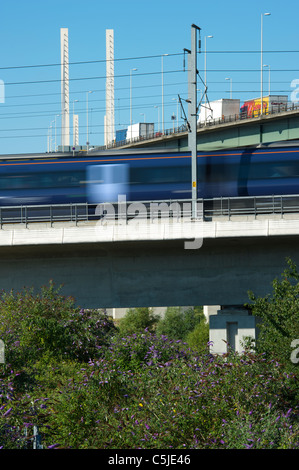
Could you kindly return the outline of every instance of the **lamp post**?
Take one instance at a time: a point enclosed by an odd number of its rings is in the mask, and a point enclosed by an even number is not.
[[[269,97],[270,95],[270,88],[271,90],[270,85],[270,65],[264,65],[264,67],[268,67],[269,73]]]
[[[164,56],[168,56],[170,54],[163,54],[161,57],[161,72],[162,90],[162,132],[164,135],[164,83],[163,72],[164,74],[163,67],[163,58]]]
[[[48,153],[51,152],[51,126],[52,128],[51,123],[48,128],[47,143],[47,151]]]
[[[158,133],[160,130],[160,110],[159,106],[154,106],[154,108],[158,109]]]
[[[53,144],[53,123],[55,126],[55,119],[51,121],[50,126],[50,152],[52,152],[53,146],[52,148]]]
[[[270,13],[262,13],[261,16],[261,116],[263,113],[263,16],[269,16],[272,14]]]
[[[87,152],[88,154],[89,146],[89,137],[88,120],[88,98],[89,94],[93,93],[92,91],[88,91],[87,93],[86,91],[86,115],[87,131],[87,138],[86,142],[87,148]]]
[[[230,80],[230,99],[232,99],[232,78],[225,78],[225,80]]]
[[[134,69],[130,69],[130,135],[130,139],[132,139],[132,71],[137,71],[137,68],[132,68]]]
[[[207,36],[205,36],[205,46],[204,63],[204,75],[205,93],[205,123],[206,121],[206,113],[207,105],[206,107],[207,101],[207,97],[206,93],[207,89],[207,60],[206,55],[207,57],[207,51],[206,42],[207,38],[213,38],[212,34]]]
[[[55,114],[55,153],[57,150],[57,128],[56,123],[57,117],[61,116],[59,115],[61,114],[57,114],[56,116]]]

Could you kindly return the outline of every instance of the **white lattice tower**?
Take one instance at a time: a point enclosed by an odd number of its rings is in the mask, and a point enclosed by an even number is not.
[[[68,28],[60,28],[61,52],[61,143],[62,147],[70,145],[70,135],[69,112],[69,70],[68,47]]]
[[[106,32],[106,114],[104,122],[105,134],[105,146],[112,142],[115,138],[115,122],[114,99],[114,31],[111,29],[107,29]]]

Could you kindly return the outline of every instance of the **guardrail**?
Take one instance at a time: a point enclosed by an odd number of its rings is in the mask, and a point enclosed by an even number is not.
[[[190,219],[192,212],[192,199],[183,200],[145,201],[130,201],[98,204],[98,206],[85,203],[70,204],[16,206],[0,206],[0,228],[7,224],[24,224],[26,228],[29,223],[46,222],[51,225],[58,222],[74,222],[77,226],[78,222],[95,220],[128,222],[136,217],[154,220],[158,218],[183,218]],[[287,195],[233,197],[225,197],[210,199],[198,199],[197,203],[198,217],[208,222],[218,217],[225,217],[230,220],[234,216],[253,216],[277,214],[282,218],[286,214],[299,213],[299,194]]]
[[[164,136],[169,136],[187,132],[188,128],[186,124],[183,125],[164,130],[164,132],[158,132],[150,133],[145,136],[141,136],[129,139],[116,142],[116,141],[104,146],[98,147],[96,149],[108,149],[115,148],[148,140],[158,139]],[[214,126],[247,120],[255,119],[261,117],[260,110],[255,110],[253,115],[249,116],[243,113],[233,114],[235,115],[224,116],[220,118],[215,119],[209,118],[204,122],[197,122],[197,129],[209,128]],[[263,113],[263,116],[268,116],[275,115],[280,113],[287,112],[299,111],[299,104],[293,102],[289,102],[282,105],[278,105],[274,107],[269,111]]]
[[[41,222],[47,222],[52,225],[55,222],[64,221],[75,222],[76,224],[80,221],[87,221],[94,212],[94,207],[86,203],[81,203],[79,204],[62,204],[44,205],[10,206],[0,206],[0,229],[5,224],[11,223],[16,224],[23,224],[27,227],[28,223]]]
[[[219,216],[226,217],[229,219],[234,216],[254,216],[254,218],[260,215],[280,215],[281,219],[286,214],[294,213],[299,213],[299,195],[282,195],[260,196],[233,197],[223,198],[217,198],[209,200],[204,200],[204,219],[209,220]]]

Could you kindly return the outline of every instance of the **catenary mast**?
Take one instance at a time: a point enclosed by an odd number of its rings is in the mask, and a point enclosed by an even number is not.
[[[61,143],[63,151],[64,147],[70,145],[70,137],[69,114],[69,69],[68,46],[68,28],[61,28],[60,31],[61,53]]]
[[[105,145],[108,145],[114,141],[115,137],[115,122],[114,99],[114,30],[108,28],[106,31],[106,114],[104,123],[105,135]]]

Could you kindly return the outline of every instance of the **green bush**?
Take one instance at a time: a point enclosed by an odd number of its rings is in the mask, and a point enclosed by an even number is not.
[[[279,363],[267,362],[263,356],[233,353],[224,357],[196,356],[189,350],[184,350],[182,343],[146,332],[141,335],[124,338],[122,344],[119,337],[115,337],[110,352],[101,359],[83,368],[66,384],[61,385],[52,406],[53,410],[48,419],[49,430],[45,430],[44,439],[48,446],[79,448],[136,449],[150,449],[263,448],[296,448],[298,437],[298,424],[295,420],[296,414],[282,398],[284,390],[289,387],[289,381]],[[124,349],[128,352],[123,363],[119,356],[124,357]]]
[[[209,337],[209,325],[205,319],[202,319],[195,327],[192,331],[187,334],[186,338],[186,342],[189,346],[192,349],[199,352],[204,351],[206,351],[208,347]]]
[[[136,308],[128,309],[124,317],[119,320],[119,330],[121,335],[129,335],[138,332],[142,331],[147,328],[150,332],[154,330],[159,319],[159,316],[154,314],[153,309],[146,307],[144,308]]]
[[[185,310],[180,307],[168,307],[163,318],[158,322],[156,330],[157,334],[162,334],[172,339],[181,340],[186,341],[188,334],[202,321],[204,321],[204,316],[202,311],[202,307],[196,307]]]
[[[60,294],[61,288],[56,288],[51,281],[49,285],[42,287],[40,293],[34,293],[33,289],[25,289],[20,292],[3,293],[0,300],[0,337],[5,344],[6,361],[14,367],[28,366],[44,358],[46,362],[52,359],[76,359],[80,361],[87,361],[91,357],[95,357],[99,352],[100,348],[106,344],[110,336],[117,331],[113,323],[103,312],[95,310],[85,310],[75,307],[74,299],[65,297]]]
[[[282,273],[281,280],[274,279],[272,286],[273,288],[272,294],[262,298],[257,298],[250,291],[249,296],[252,302],[250,306],[252,312],[259,320],[259,334],[256,343],[256,351],[259,353],[264,353],[268,359],[276,360],[282,364],[287,372],[295,374],[298,381],[298,362],[292,361],[293,341],[299,340],[299,275],[296,265],[289,259],[287,259],[288,268]],[[299,399],[298,385],[294,391]]]
[[[6,358],[13,362],[0,366],[0,448],[9,449],[32,448],[32,435],[34,426],[38,427],[44,448],[101,449],[211,449],[215,448],[298,449],[298,401],[293,392],[297,384],[295,375],[275,358],[273,349],[259,355],[257,351],[213,356],[206,351],[189,347],[182,341],[148,329],[125,335],[118,333],[110,319],[102,312],[77,309],[72,300],[62,297],[52,284],[36,296],[29,290],[18,294],[2,294],[0,305],[0,319],[1,337],[5,334]],[[189,326],[188,338],[195,337],[194,344],[199,344],[199,326],[204,337],[207,327],[202,317],[202,310],[186,314],[186,322]]]

